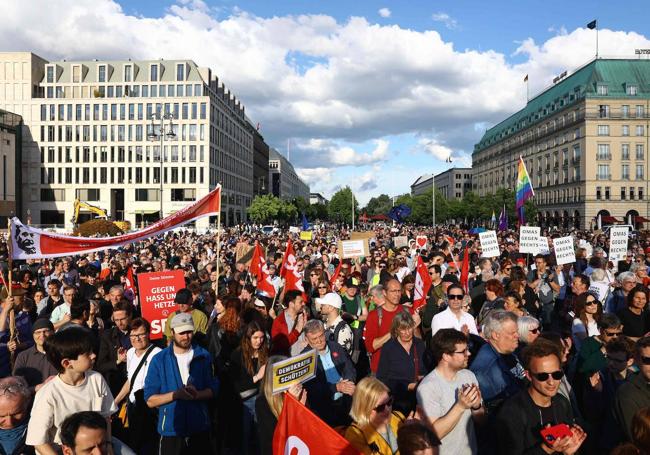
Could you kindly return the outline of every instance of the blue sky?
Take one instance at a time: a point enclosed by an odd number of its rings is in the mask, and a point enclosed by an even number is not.
[[[139,0],[50,0],[49,15],[42,15],[38,3],[10,0],[0,32],[5,50],[31,50],[49,59],[116,58],[191,58],[200,66],[210,67],[244,104],[253,122],[259,122],[266,141],[285,155],[290,142],[291,161],[313,189],[329,197],[338,187],[350,184],[362,203],[383,192],[392,196],[406,192],[419,175],[447,169],[446,157],[451,155],[456,166],[470,165],[472,148],[487,128],[524,106],[527,97],[523,76],[529,73],[531,94],[546,87],[559,72],[572,70],[592,59],[595,52],[595,31],[585,29],[586,22],[598,18],[601,56],[633,56],[634,47],[649,48],[646,2],[533,1],[365,1]]]

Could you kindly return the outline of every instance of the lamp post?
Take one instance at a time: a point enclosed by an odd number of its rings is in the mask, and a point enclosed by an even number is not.
[[[160,139],[160,148],[159,152],[160,168],[160,173],[159,177],[160,183],[160,219],[163,219],[163,167],[164,163],[163,159],[164,153],[164,141],[165,137],[172,139],[176,137],[174,130],[174,126],[172,122],[173,118],[173,114],[169,112],[163,113],[157,112],[152,114],[150,127],[151,131],[147,134],[147,138],[152,141]],[[159,125],[158,134],[156,131],[156,127],[155,120],[159,121]],[[166,129],[165,127],[165,120],[170,120]]]
[[[432,226],[435,230],[436,219],[435,221],[435,176],[436,175],[432,174]]]

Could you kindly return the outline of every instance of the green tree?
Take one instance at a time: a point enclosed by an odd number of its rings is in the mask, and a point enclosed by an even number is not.
[[[327,221],[329,218],[328,212],[328,208],[327,204],[313,204],[309,206],[307,212],[307,216],[309,221],[319,220],[322,221]]]
[[[328,206],[329,219],[334,222],[352,224],[352,200],[353,194],[351,189],[347,186],[341,189],[334,194]],[[358,202],[356,196],[354,199],[355,221],[356,219],[356,214],[358,210]]]
[[[381,194],[380,196],[371,198],[366,206],[363,210],[369,216],[383,214],[387,214],[392,207],[392,200],[389,196],[385,194]]]
[[[271,194],[257,196],[253,199],[248,209],[249,218],[256,223],[268,223],[280,218],[279,217],[280,212],[283,205],[283,201]]]

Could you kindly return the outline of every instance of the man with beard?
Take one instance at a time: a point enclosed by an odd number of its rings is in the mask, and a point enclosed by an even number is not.
[[[218,392],[218,382],[213,375],[209,352],[192,342],[194,333],[194,325],[191,314],[179,313],[174,316],[170,324],[173,337],[169,346],[154,356],[148,369],[144,387],[144,397],[149,407],[159,408],[157,429],[161,436],[160,455],[179,455],[187,453],[211,453],[209,433],[210,425],[208,403]]]

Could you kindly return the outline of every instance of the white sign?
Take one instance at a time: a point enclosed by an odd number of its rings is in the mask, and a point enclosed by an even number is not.
[[[548,255],[550,254],[550,251],[548,243],[548,238],[540,235],[539,240],[539,254]]]
[[[554,238],[553,242],[557,264],[560,265],[576,262],[575,252],[574,245],[574,241],[572,236],[566,236],[568,237]]]
[[[629,231],[627,227],[623,226],[610,227],[610,240],[609,257],[611,261],[615,262],[626,258],[628,246],[628,237]]]
[[[350,240],[341,242],[342,258],[353,258],[366,256],[365,251],[367,251],[367,246],[365,249],[364,246],[367,245],[367,240],[363,239],[361,240]]]
[[[482,257],[496,257],[500,256],[501,252],[500,251],[496,234],[496,231],[488,231],[479,233],[479,237],[482,250]]]
[[[522,253],[538,254],[539,250],[540,227],[526,226],[520,226],[519,248],[519,252]]]
[[[395,236],[397,237],[393,237],[393,241],[395,248],[409,247],[408,246],[408,237],[406,236]]]
[[[301,230],[301,228],[296,226],[290,226],[289,228],[289,232],[299,234]]]
[[[604,304],[606,298],[610,287],[608,283],[598,282],[592,282],[590,286],[589,291],[595,293],[597,296],[598,300]]]
[[[418,235],[416,238],[416,242],[417,248],[422,249],[426,249],[427,247],[428,239],[426,235]]]

